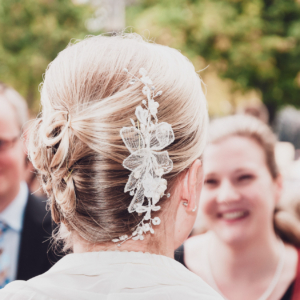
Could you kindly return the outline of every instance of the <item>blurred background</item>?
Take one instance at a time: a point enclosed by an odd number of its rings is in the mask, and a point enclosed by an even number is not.
[[[294,0],[21,0],[0,0],[0,80],[16,89],[27,101],[32,117],[40,111],[39,96],[39,85],[42,81],[44,71],[57,54],[67,46],[71,39],[81,39],[90,34],[111,33],[123,31],[139,33],[147,39],[178,49],[192,61],[206,86],[209,112],[211,118],[238,113],[248,113],[256,116],[272,126],[280,141],[277,152],[278,162],[286,176],[291,182],[300,180],[300,110],[300,0]]]

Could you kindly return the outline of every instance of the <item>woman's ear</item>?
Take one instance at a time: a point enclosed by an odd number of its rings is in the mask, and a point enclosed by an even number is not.
[[[184,203],[187,203],[186,208],[189,211],[195,211],[195,208],[198,207],[198,204],[202,187],[203,183],[203,172],[202,165],[201,161],[198,159],[193,162],[193,163],[189,169],[184,176],[182,184],[182,187],[181,192],[182,190],[181,198]]]
[[[197,215],[198,204],[203,183],[203,176],[202,165],[201,161],[198,159],[193,162],[190,168],[181,175],[180,181],[176,189],[178,194],[176,198],[177,204],[177,209],[175,222],[174,243],[174,249],[178,248],[188,237],[193,228]]]

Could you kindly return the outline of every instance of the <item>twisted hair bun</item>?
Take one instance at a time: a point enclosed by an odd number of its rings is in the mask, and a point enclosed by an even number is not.
[[[205,98],[201,86],[201,82],[192,65],[184,56],[174,49],[145,42],[139,35],[130,34],[110,37],[101,36],[91,37],[68,47],[57,56],[47,69],[41,91],[42,115],[36,120],[31,132],[29,147],[29,156],[41,175],[43,186],[48,195],[54,221],[66,224],[70,232],[91,243],[100,243],[110,241],[114,238],[130,233],[131,229],[136,226],[141,218],[138,214],[129,214],[127,209],[131,200],[130,195],[123,192],[130,172],[122,167],[122,162],[129,154],[120,136],[120,128],[130,125],[129,120],[135,116],[135,109],[143,100],[142,88],[141,84],[129,85],[128,74],[123,71],[125,67],[133,74],[137,75],[141,67],[145,68],[157,89],[164,91],[158,101],[160,106],[158,114],[159,119],[171,124],[174,131],[176,140],[167,149],[173,162],[173,171],[165,176],[171,189],[177,175],[185,169],[202,154],[205,143],[208,118]],[[71,246],[68,239],[66,247]],[[167,200],[162,198],[162,204]]]
[[[74,183],[71,175],[70,166],[68,162],[72,160],[72,153],[69,153],[69,144],[73,137],[73,133],[70,129],[70,122],[71,118],[68,112],[64,111],[57,111],[43,120],[42,118],[38,119],[33,130],[35,132],[35,136],[31,135],[30,142],[30,156],[35,168],[37,168],[42,176],[42,180],[43,186],[48,196],[52,197],[51,205],[51,209],[53,220],[58,223],[59,223],[64,215],[70,215],[76,208],[76,199]]]

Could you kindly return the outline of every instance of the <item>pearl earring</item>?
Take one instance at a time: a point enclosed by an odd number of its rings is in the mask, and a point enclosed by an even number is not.
[[[194,209],[193,208],[192,212],[195,212],[197,208],[197,204]]]
[[[188,206],[188,202],[183,202],[183,204],[186,208]]]

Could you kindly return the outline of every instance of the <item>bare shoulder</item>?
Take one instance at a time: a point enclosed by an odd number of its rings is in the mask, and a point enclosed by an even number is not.
[[[210,234],[209,232],[204,234],[198,235],[188,239],[185,243],[184,246],[184,260],[186,265],[189,270],[200,276],[203,280],[207,281],[206,279],[207,259],[207,241]]]

